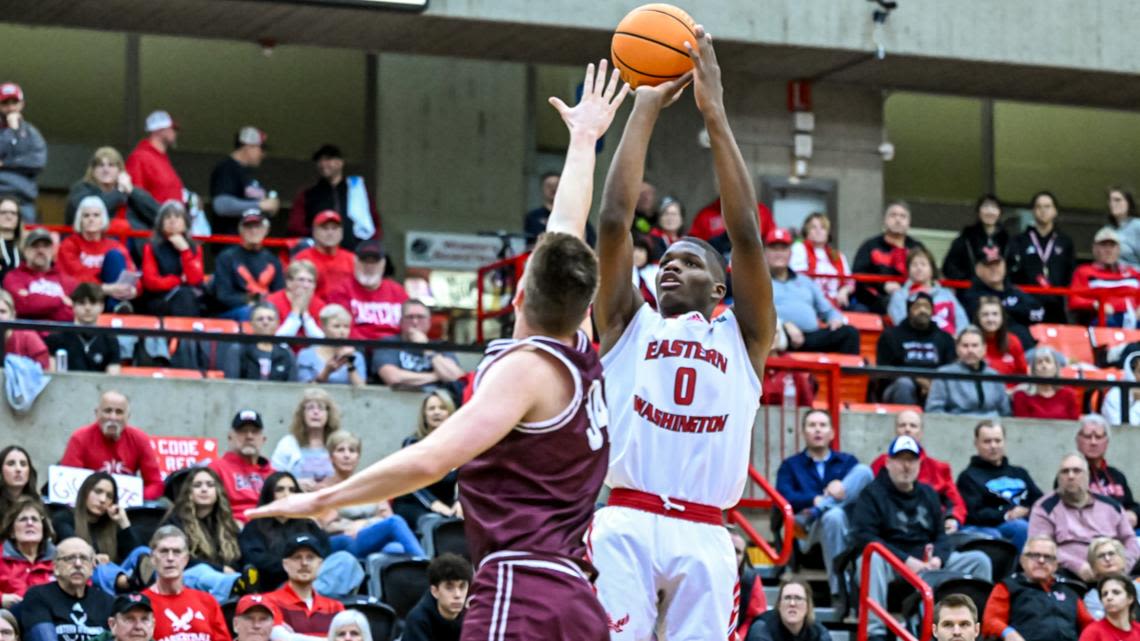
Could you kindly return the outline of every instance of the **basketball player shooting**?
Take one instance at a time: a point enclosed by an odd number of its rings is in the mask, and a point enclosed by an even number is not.
[[[596,141],[604,134],[630,87],[619,82],[616,71],[607,81],[605,61],[587,67],[582,100],[571,109],[555,97],[550,100],[570,130],[570,144],[546,234],[541,236],[528,262],[515,302],[517,318],[512,338],[493,342],[478,370],[472,399],[426,438],[383,459],[345,481],[319,491],[295,495],[248,512],[250,517],[313,516],[331,509],[383,500],[425,487],[461,465],[459,483],[468,544],[478,568],[470,591],[471,599],[461,638],[466,641],[553,639],[608,640],[605,614],[589,581],[595,571],[585,560],[584,536],[609,463],[601,363],[585,335],[580,329],[598,284],[597,258],[582,239],[591,203]]]
[[[688,75],[654,87],[638,87],[632,112],[607,177],[602,200],[599,243],[601,281],[595,309],[606,373],[606,396],[610,404],[610,467],[607,483],[612,489],[608,505],[597,513],[586,540],[590,558],[600,572],[596,587],[608,614],[612,640],[651,640],[660,617],[659,637],[670,641],[726,639],[734,628],[739,597],[734,549],[722,522],[722,510],[735,505],[743,494],[764,365],[776,325],[771,284],[758,227],[754,190],[726,117],[720,73],[710,36],[696,26],[696,43],[685,43],[694,65],[691,77],[696,104],[708,130],[727,231],[732,244],[733,307],[713,320],[712,313],[726,294],[726,263],[707,242],[686,236],[671,245],[663,255],[656,283],[659,312],[647,305],[631,281],[633,247],[630,230],[651,134],[660,111],[677,100],[690,79]]]

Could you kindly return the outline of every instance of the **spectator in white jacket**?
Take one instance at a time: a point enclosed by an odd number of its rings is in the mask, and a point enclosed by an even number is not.
[[[270,459],[274,470],[292,473],[304,491],[311,491],[335,472],[326,444],[329,436],[340,429],[341,415],[338,407],[326,391],[316,388],[310,388],[305,391],[293,417],[289,433],[278,442]]]
[[[1112,386],[1105,395],[1101,410],[1102,416],[1112,425],[1140,425],[1140,388],[1132,388],[1126,393],[1129,401],[1126,405],[1121,402],[1121,388]],[[1140,351],[1131,353],[1123,363],[1124,377],[1125,381],[1135,381],[1140,380]]]

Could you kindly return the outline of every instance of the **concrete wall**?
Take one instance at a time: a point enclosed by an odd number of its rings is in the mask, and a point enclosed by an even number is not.
[[[91,421],[100,393],[113,388],[126,394],[132,401],[131,423],[152,434],[211,437],[217,438],[223,450],[233,414],[247,406],[262,412],[266,425],[267,457],[287,429],[305,385],[238,381],[202,381],[116,377],[91,374],[57,373],[28,415],[14,415],[6,403],[0,402],[0,446],[14,442],[28,448],[38,469],[43,470],[61,456],[72,430]],[[403,438],[413,431],[422,395],[372,387],[357,390],[341,386],[324,386],[342,410],[343,427],[364,438],[363,462],[369,463],[398,448]],[[1061,456],[1074,448],[1075,424],[1070,422],[1005,419],[1010,460],[1027,468],[1041,487],[1050,487]],[[926,416],[925,445],[933,456],[949,461],[956,475],[963,469],[974,452],[972,430],[977,420],[940,415]],[[842,448],[868,463],[884,450],[893,435],[893,416],[844,412],[841,425]],[[754,433],[754,465],[773,480],[780,460],[801,447],[791,426],[786,424],[782,443],[779,407],[759,415]],[[1140,457],[1140,434],[1124,430],[1116,430],[1108,457],[1118,465]],[[762,455],[766,449],[771,454],[767,469]]]

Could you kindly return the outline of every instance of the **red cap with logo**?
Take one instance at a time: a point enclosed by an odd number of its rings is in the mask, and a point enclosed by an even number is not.
[[[235,616],[240,616],[255,608],[264,608],[273,618],[275,622],[281,622],[281,615],[270,599],[266,598],[264,594],[248,594],[240,598],[237,604],[234,612]]]
[[[764,240],[766,245],[782,244],[789,245],[792,243],[793,239],[792,235],[787,229],[778,227],[769,231]]]
[[[320,212],[314,217],[313,226],[317,227],[327,223],[334,222],[338,224],[338,225],[342,223],[342,219],[339,213],[334,210],[325,210]]]
[[[0,85],[0,102],[12,100],[22,102],[24,99],[24,95],[20,86],[13,82],[6,82]]]

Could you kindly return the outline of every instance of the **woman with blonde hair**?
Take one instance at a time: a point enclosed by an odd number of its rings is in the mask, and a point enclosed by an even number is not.
[[[793,244],[789,268],[797,272],[806,272],[822,289],[826,298],[839,309],[847,309],[856,286],[855,281],[850,278],[851,268],[845,256],[831,245],[830,228],[830,221],[824,213],[816,212],[804,219],[801,231],[801,239]]]
[[[297,356],[298,380],[306,382],[341,384],[350,384],[355,387],[365,386],[365,373],[366,367],[363,355],[352,346],[313,345],[301,350]],[[319,315],[322,331],[325,337],[336,339],[348,339],[352,326],[352,316],[345,307],[335,303],[324,306]]]
[[[311,491],[322,481],[332,476],[334,471],[326,445],[329,436],[339,430],[341,425],[341,412],[327,391],[317,388],[308,388],[304,393],[294,413],[289,433],[279,441],[271,457],[273,469],[290,472],[296,478],[304,491]]]
[[[1105,609],[1094,583],[1113,575],[1127,573],[1125,550],[1123,544],[1115,538],[1100,536],[1092,539],[1088,546],[1087,553],[1087,559],[1093,574],[1093,585],[1083,598],[1087,610],[1095,619],[1102,619],[1105,615]]]
[[[437,482],[413,493],[397,497],[392,501],[394,511],[422,534],[432,522],[453,517],[462,518],[462,509],[458,500],[457,489],[458,472],[453,470]],[[454,402],[446,391],[436,390],[427,394],[421,404],[415,433],[404,440],[402,447],[407,447],[421,440],[445,421],[456,409]]]
[[[107,146],[96,149],[89,162],[83,178],[71,186],[65,211],[65,223],[72,226],[78,217],[79,204],[85,197],[96,196],[102,200],[114,223],[115,231],[126,228],[148,230],[153,228],[158,212],[159,204],[153,196],[143,188],[135,186],[125,168],[122,156],[115,148]]]

